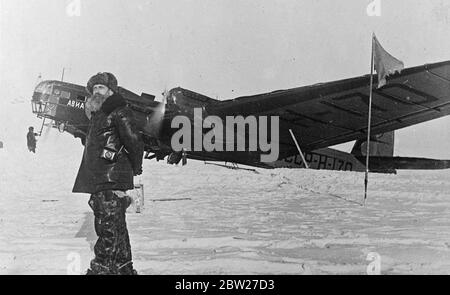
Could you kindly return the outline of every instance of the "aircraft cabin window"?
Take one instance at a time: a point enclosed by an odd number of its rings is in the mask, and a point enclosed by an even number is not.
[[[70,98],[70,92],[65,91],[61,91],[60,97],[68,99]]]

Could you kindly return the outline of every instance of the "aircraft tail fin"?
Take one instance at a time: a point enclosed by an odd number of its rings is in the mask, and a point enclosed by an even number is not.
[[[371,137],[370,146],[370,156],[392,157],[394,153],[394,131],[376,135]],[[358,156],[366,156],[367,144],[367,139],[362,139],[356,141],[352,149],[351,154]]]

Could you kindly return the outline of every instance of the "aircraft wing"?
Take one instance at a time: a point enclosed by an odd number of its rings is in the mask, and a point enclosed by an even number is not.
[[[309,151],[367,137],[367,124],[370,82],[370,75],[358,77],[308,86],[227,100],[214,104],[209,112],[222,116],[230,115],[279,116],[280,120],[280,154],[296,147],[289,132],[291,128],[304,151]],[[372,109],[372,134],[378,134],[402,128],[444,116],[450,114],[450,61],[447,61],[404,69],[400,74],[395,74],[388,77],[386,86],[376,89],[378,79],[374,74]]]

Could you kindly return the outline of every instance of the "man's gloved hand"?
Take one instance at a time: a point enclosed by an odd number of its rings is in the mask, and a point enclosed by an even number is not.
[[[113,193],[123,202],[125,209],[129,207],[133,200],[131,196],[127,195],[126,192],[118,190],[113,190]]]
[[[143,171],[142,168],[142,166],[134,170],[134,176],[141,175]]]

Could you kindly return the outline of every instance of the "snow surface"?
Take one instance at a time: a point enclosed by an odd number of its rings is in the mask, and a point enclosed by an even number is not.
[[[450,274],[450,171],[401,171],[396,175],[369,174],[369,196],[365,207],[361,206],[363,195],[364,173],[284,169],[248,171],[233,170],[189,160],[187,166],[172,166],[167,163],[144,160],[144,174],[135,181],[144,183],[145,205],[141,213],[130,212],[127,217],[135,268],[143,274],[366,274],[369,266],[368,253],[375,252],[380,254],[381,274]],[[93,257],[92,247],[96,239],[93,227],[93,216],[87,203],[89,196],[85,194],[72,194],[71,190],[79,165],[83,148],[79,140],[66,133],[61,134],[55,129],[45,129],[38,141],[36,155],[27,151],[25,135],[30,124],[39,130],[39,122],[31,114],[31,107],[28,102],[15,101],[0,110],[0,140],[5,144],[0,152],[0,274],[63,274],[84,273]]]

